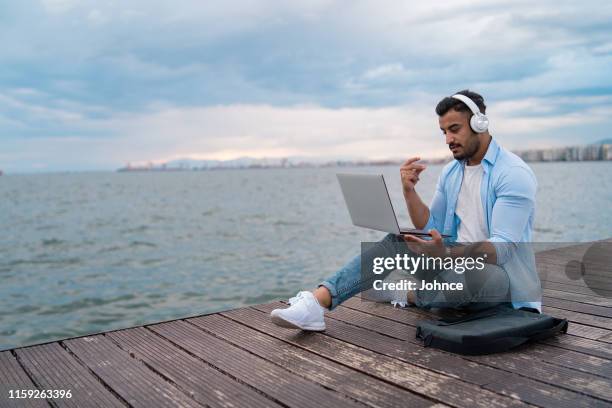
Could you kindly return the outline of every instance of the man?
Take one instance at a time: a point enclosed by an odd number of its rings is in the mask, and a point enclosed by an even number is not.
[[[352,260],[331,277],[320,284],[313,292],[302,291],[289,300],[290,308],[272,310],[271,318],[278,326],[316,331],[325,330],[324,313],[356,294],[372,288],[373,277],[362,273],[362,261],[377,256],[390,256],[402,252],[414,256],[422,254],[429,256],[458,258],[477,255],[486,259],[486,267],[479,271],[461,274],[452,270],[416,271],[415,278],[424,281],[437,280],[465,285],[467,289],[460,291],[419,289],[391,292],[386,300],[394,300],[424,308],[445,307],[464,309],[477,309],[498,304],[508,304],[515,308],[528,308],[541,311],[541,289],[533,255],[527,243],[531,241],[537,183],[533,172],[519,157],[499,146],[489,133],[484,101],[482,96],[466,89],[440,101],[436,108],[440,128],[455,159],[443,168],[430,207],[425,206],[415,188],[420,175],[426,168],[417,157],[407,160],[400,169],[404,198],[414,227],[430,231],[431,240],[424,240],[411,236],[398,236],[390,234],[374,246]],[[445,245],[438,230],[450,236]]]

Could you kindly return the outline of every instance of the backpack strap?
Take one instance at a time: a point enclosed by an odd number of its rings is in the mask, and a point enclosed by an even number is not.
[[[556,323],[555,325],[547,329],[540,330],[535,332],[529,336],[529,341],[536,341],[540,340],[545,339],[559,332],[563,333],[567,333],[568,325],[568,321],[565,319],[555,319]]]
[[[500,308],[490,308],[492,309],[487,309],[479,312],[456,318],[445,318],[436,320],[435,323],[438,326],[447,326],[465,322],[484,318],[496,315],[500,312]]]

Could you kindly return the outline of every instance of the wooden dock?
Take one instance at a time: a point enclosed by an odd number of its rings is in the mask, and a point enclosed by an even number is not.
[[[429,406],[480,407],[532,406],[563,408],[612,406],[612,294],[603,289],[594,294],[582,280],[572,280],[565,275],[565,264],[572,259],[580,259],[587,247],[575,247],[539,253],[537,257],[544,287],[543,312],[570,320],[569,333],[510,352],[486,356],[461,356],[423,347],[415,338],[415,326],[420,319],[432,317],[429,313],[415,309],[394,309],[390,305],[351,299],[328,315],[325,333],[307,333],[279,328],[271,324],[268,315],[278,302],[47,343],[0,352],[0,406],[147,407],[203,406],[218,407],[421,407]],[[10,390],[71,390],[71,399],[9,399]]]

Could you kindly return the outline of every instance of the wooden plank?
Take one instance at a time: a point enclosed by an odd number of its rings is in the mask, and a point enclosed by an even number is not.
[[[314,333],[283,329],[271,323],[268,314],[259,310],[248,308],[223,312],[224,315],[242,324],[281,339],[286,342],[381,379],[449,405],[460,407],[486,407],[523,405],[520,401],[505,397],[458,379],[416,366],[407,361],[373,351],[330,336],[326,333]],[[374,341],[381,347],[393,347],[401,343],[399,350],[406,350],[405,343],[380,335],[385,341],[375,337]],[[364,340],[364,336],[353,332],[348,332],[351,339]],[[376,333],[354,327],[367,337]],[[341,323],[328,320],[331,326]],[[352,329],[347,325],[339,331]]]
[[[76,361],[72,356],[57,343],[48,343],[42,345],[18,349],[16,352],[22,363],[42,389],[59,390],[70,390],[71,398],[50,399],[58,406],[75,407],[125,407],[125,404],[104,387],[97,378],[92,375],[89,370]]]
[[[562,387],[580,394],[585,394],[612,403],[612,391],[609,366],[603,367],[601,371],[605,372],[608,378],[604,378],[559,365],[550,364],[536,358],[537,354],[530,351],[526,352],[521,352],[517,352],[495,355],[469,356],[470,360],[478,361],[511,371],[526,378],[538,379],[551,385],[557,387]],[[558,361],[564,363],[563,359]]]
[[[544,256],[547,255],[559,257],[567,257],[568,259],[572,259],[581,258],[584,254],[593,244],[593,242],[587,242],[585,243],[578,243],[571,245],[567,245],[562,247],[536,252],[536,257]]]
[[[541,343],[569,350],[610,360],[612,357],[612,345],[607,343],[596,341],[589,339],[572,336],[555,336],[555,337],[544,340]]]
[[[169,407],[194,407],[202,405],[187,396],[181,391],[115,345],[102,335],[97,335],[67,340],[63,342],[71,352],[100,378],[103,382],[132,406],[148,408],[152,406]]]
[[[401,354],[408,355],[419,346],[414,345],[361,328],[331,319],[327,319],[327,329],[322,336],[332,337],[316,342],[311,338],[299,336],[296,331],[284,329],[272,325],[267,314],[272,305],[257,305],[256,309],[259,313],[244,311],[231,311],[222,313],[261,331],[278,337],[288,342],[296,344],[331,358],[352,364],[362,358],[351,357],[335,349],[335,342],[346,342],[360,346],[356,351],[361,352],[365,349],[370,352],[378,351],[388,357],[396,364],[403,362],[409,363],[410,357],[405,358],[396,356]],[[549,402],[551,394],[556,394],[554,407],[577,407],[602,406],[601,401],[580,394],[555,387],[550,385],[530,380],[525,383],[523,399],[532,404],[544,406]],[[517,381],[521,378],[510,373],[499,370],[500,375],[493,376],[490,382],[509,383]],[[485,406],[488,397],[480,391],[474,391],[478,397],[477,402]],[[518,398],[515,393],[498,388],[496,392],[514,398]],[[411,379],[409,383],[420,384],[418,379]],[[414,369],[404,368],[405,371],[414,372]],[[378,366],[365,368],[376,370]],[[470,365],[470,361],[464,361],[465,365]],[[389,349],[395,345],[395,349]]]
[[[246,350],[310,380],[337,391],[374,407],[386,407],[391,408],[404,405],[415,407],[433,406],[435,403],[410,392],[367,375],[275,338],[238,323],[223,316],[216,314],[190,319],[186,321]]]
[[[609,318],[608,323],[609,324],[608,328],[612,328],[612,308],[595,305],[587,304],[569,300],[555,298],[544,296],[543,299],[543,304],[546,306],[572,311],[588,314],[589,315]]]
[[[599,258],[598,261],[605,265],[609,265],[612,260],[612,254],[604,250],[608,248],[612,248],[612,239],[599,240],[599,241],[579,243],[558,248],[535,252],[536,259],[545,258],[549,258],[567,262],[571,260],[581,260],[588,250],[595,245],[602,249],[598,254]]]
[[[571,261],[582,261],[585,253],[581,254],[571,251],[565,251],[561,252],[544,252],[536,253],[535,257],[538,264],[541,263],[559,267],[565,267],[566,264]],[[603,256],[596,260],[594,259],[589,262],[589,266],[595,269],[604,269],[612,262],[612,258],[611,258],[602,252]]]
[[[568,326],[567,334],[573,337],[581,337],[593,340],[606,342],[605,337],[612,332],[603,328],[584,325],[576,322],[571,322]]]
[[[585,245],[575,245],[556,250],[537,252],[535,254],[536,263],[549,264],[553,266],[560,266],[564,267],[569,261],[582,261],[588,249],[594,246],[592,242]],[[589,267],[595,269],[606,269],[612,262],[612,255],[607,252],[612,252],[612,244],[608,244],[603,246],[595,245],[600,249],[597,253],[597,258],[593,257],[594,253],[590,251]]]
[[[391,321],[386,318],[367,313],[359,310],[341,306],[327,314],[328,317],[367,330],[377,332],[383,335],[411,343],[410,345],[401,343],[401,350],[410,350],[409,361],[422,364],[425,368],[436,370],[443,374],[453,376],[478,385],[486,384],[500,377],[505,377],[507,373],[494,368],[474,362],[467,361],[462,356],[431,348],[424,348],[420,341],[416,339],[416,327]],[[392,348],[383,350],[391,356],[400,356],[396,350]],[[372,341],[369,343],[359,343],[364,347],[375,347],[376,343]],[[369,337],[378,341],[383,340],[369,333]],[[343,335],[342,339],[349,342],[349,339]],[[387,338],[387,342],[393,342]],[[396,313],[400,310],[395,309]]]
[[[433,370],[445,375],[451,376],[478,385],[486,384],[501,376],[505,376],[505,373],[484,365],[467,361],[458,355],[448,353],[435,349],[421,347],[419,342],[415,339],[416,329],[410,326],[401,324],[390,324],[389,320],[347,308],[337,308],[326,316],[371,331],[367,333],[366,340],[355,344],[395,357],[402,358],[423,368]],[[389,346],[377,344],[383,342],[383,338],[375,336],[370,332],[377,332],[393,338],[384,339]],[[342,336],[341,340],[348,341],[346,336]],[[409,342],[413,344],[405,344],[405,340]],[[262,310],[259,306],[255,308]],[[402,340],[399,343],[396,339]]]
[[[534,356],[546,362],[600,376],[605,378],[612,379],[612,361],[608,359],[584,354],[576,351],[564,349],[541,343],[528,344],[524,349],[518,351],[521,355],[525,355],[530,358]]]
[[[587,251],[594,246],[596,246],[600,249],[597,253],[597,259],[593,258],[593,262],[597,261],[597,264],[608,265],[612,262],[612,255],[608,252],[612,251],[612,245],[608,239],[608,244],[597,243],[591,242],[578,244],[556,249],[537,252],[535,254],[536,259],[546,259],[555,260],[564,264],[572,260],[582,260]],[[610,249],[611,251],[606,251],[606,249]]]
[[[164,377],[170,380],[175,386],[191,396],[197,401],[209,407],[234,407],[238,406],[259,407],[281,407],[276,403],[250,387],[226,375],[204,362],[181,350],[168,341],[144,327],[136,328],[111,332],[105,335],[110,338],[128,353],[144,363]]]
[[[588,285],[583,279],[573,280],[549,266],[538,266],[539,270],[538,271],[541,281],[548,282],[556,282],[577,287],[581,287],[589,289],[597,289],[598,292],[605,294],[609,292],[611,283],[609,277],[590,276]]]
[[[600,316],[596,316],[564,309],[543,305],[542,312],[557,317],[561,317],[566,319],[571,322],[575,322],[590,326],[598,327],[603,329],[610,330],[612,327],[612,319]]]
[[[153,325],[149,328],[194,355],[208,362],[220,370],[257,389],[285,405],[295,407],[330,406],[349,407],[362,405],[339,394],[307,380],[239,348],[213,336],[190,324],[183,321],[177,321]]]
[[[549,279],[553,280],[560,279],[568,279],[574,281],[566,274],[566,268],[569,261],[561,261],[553,259],[545,259],[536,261],[536,267],[540,277],[545,280]],[[593,266],[591,263],[588,268],[588,274],[589,282],[596,282],[604,285],[602,289],[610,290],[611,275],[611,271],[608,265]],[[585,283],[584,279],[579,279],[573,282],[581,282]]]
[[[610,298],[601,297],[578,293],[571,293],[569,292],[551,289],[543,289],[543,295],[547,297],[558,299],[568,300],[591,305],[595,305],[610,308],[612,308],[612,299]]]
[[[38,389],[21,366],[17,360],[10,351],[0,352],[0,408],[25,407],[30,407],[34,408],[43,407],[48,407],[51,405],[44,399],[10,399],[10,390],[34,390]]]
[[[536,266],[541,281],[548,281],[561,282],[575,286],[581,286],[593,289],[601,290],[604,294],[612,290],[612,278],[610,269],[606,266],[605,268],[595,269],[589,266],[588,275],[575,279],[569,276],[565,270],[566,265],[540,264]]]
[[[589,288],[584,286],[578,286],[567,283],[563,283],[543,280],[541,282],[542,288],[547,289],[552,289],[565,292],[579,294],[577,293],[586,295],[590,298],[605,299],[610,299],[612,296],[612,291],[608,291],[598,290],[599,294],[595,292]]]
[[[528,350],[521,352],[509,352],[501,354],[482,356],[461,356],[466,360],[478,362],[523,376],[537,381],[541,381],[556,386],[562,386],[566,389],[580,393],[585,393],[601,399],[612,401],[612,388],[610,388],[610,381],[591,374],[595,371],[598,375],[604,373],[609,377],[612,376],[611,368],[607,361],[594,357],[590,360],[579,355],[567,355],[566,359],[573,361],[570,367],[558,366],[537,358],[537,354],[533,354]],[[380,333],[389,336],[402,331],[392,327],[402,323],[392,320],[387,320],[388,330],[383,327]],[[328,315],[334,318],[339,315],[342,321],[362,327],[367,328],[367,321],[364,327],[361,322],[348,318],[346,313],[335,315],[335,311]],[[376,309],[380,313],[380,309],[386,309],[393,314],[406,314],[410,310],[394,310],[390,307],[379,304]],[[353,302],[365,308],[375,306],[370,302]],[[588,372],[579,372],[574,369],[578,365]],[[418,343],[412,336],[403,339]],[[565,362],[562,358],[559,362]]]
[[[402,323],[405,323],[414,328],[422,320],[435,318],[434,314],[416,308],[402,309],[392,307],[388,304],[368,301],[363,301],[357,297],[349,299],[341,305],[341,307],[350,309],[361,312],[366,311],[381,318],[396,320]],[[395,312],[399,310],[406,312],[399,315]],[[416,329],[412,330],[416,333]]]
[[[539,398],[533,403],[543,407],[549,407],[553,408],[564,407],[582,407],[586,408],[605,407],[609,408],[611,404],[607,402],[595,399],[589,396],[574,393],[570,395],[564,393],[565,390],[548,386],[538,390],[537,397]],[[534,391],[530,386],[528,379],[518,376],[514,376],[513,378],[485,385],[484,388],[507,395],[511,395],[522,400],[533,400],[533,395]]]

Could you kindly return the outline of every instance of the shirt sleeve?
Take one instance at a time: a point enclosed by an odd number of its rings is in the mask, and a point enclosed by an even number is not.
[[[535,205],[535,196],[537,188],[537,183],[533,174],[523,167],[516,166],[511,168],[501,179],[495,191],[497,198],[493,206],[489,241],[495,245],[497,256],[497,264],[504,264],[511,255],[510,250],[521,241],[530,216]]]
[[[438,232],[443,233],[446,209],[446,202],[447,202],[443,184],[443,174],[441,174],[438,179],[435,191],[429,209],[429,218],[425,227],[424,230],[428,231],[435,228]]]

